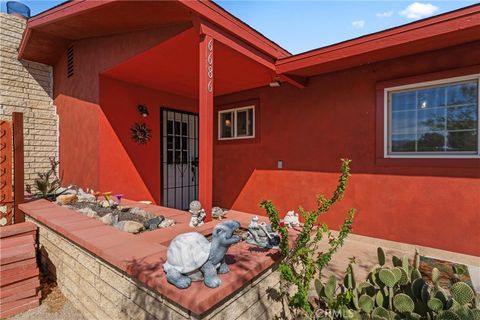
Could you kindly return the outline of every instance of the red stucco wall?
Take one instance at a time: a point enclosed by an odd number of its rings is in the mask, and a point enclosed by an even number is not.
[[[147,198],[159,203],[161,199],[160,154],[161,141],[160,124],[160,106],[191,112],[197,112],[197,102],[190,99],[112,79],[101,77],[100,86],[100,105],[104,115],[102,129],[102,139],[109,142],[102,145],[102,152],[100,152],[100,188],[116,188],[116,192],[125,192],[130,199],[143,199]],[[136,122],[145,123],[152,129],[152,137],[149,143],[142,145],[137,144],[131,139],[130,128]],[[150,115],[144,119],[137,110],[138,104],[146,104]]]
[[[184,29],[184,25],[170,28],[159,28],[117,35],[80,40],[72,42],[74,49],[74,76],[66,78],[66,54],[61,57],[54,67],[54,100],[59,116],[60,168],[65,186],[71,183],[83,187],[104,191],[123,192],[133,199],[144,200],[158,200],[160,196],[157,187],[150,182],[160,175],[154,165],[150,168],[136,167],[134,161],[129,155],[135,152],[122,145],[126,139],[126,134],[132,121],[139,118],[124,118],[120,117],[136,111],[136,96],[141,95],[149,96],[148,101],[157,107],[163,103],[176,102],[170,95],[145,89],[134,85],[127,90],[119,84],[115,87],[112,82],[106,81],[105,89],[111,98],[105,100],[105,111],[100,103],[100,74],[139,53],[145,51]],[[148,120],[155,124],[159,118],[157,113],[155,120],[151,116]],[[132,93],[128,98],[124,98],[126,92]]]
[[[264,199],[271,199],[283,213],[301,205],[309,209],[315,208],[315,194],[322,193],[329,195],[335,187],[341,158],[352,158],[352,176],[344,201],[323,218],[336,229],[350,206],[358,209],[358,215],[354,225],[354,233],[476,255],[480,255],[480,160],[381,161],[376,154],[376,143],[383,144],[383,131],[378,135],[376,125],[376,85],[383,81],[476,65],[473,69],[480,71],[479,51],[480,43],[473,44],[364,66],[311,78],[307,88],[300,90],[287,85],[277,88],[266,88],[218,98],[217,105],[252,99],[259,99],[260,127],[260,138],[253,142],[216,142],[214,172],[214,204],[250,212],[263,213],[257,204]],[[283,160],[284,170],[276,170],[277,160]]]
[[[480,47],[478,43],[364,66],[312,78],[306,88],[301,90],[285,84],[279,88],[264,88],[216,98],[216,106],[253,99],[259,101],[257,112],[258,136],[254,141],[222,142],[214,141],[214,205],[263,214],[258,205],[262,199],[272,199],[282,212],[301,206],[313,208],[316,193],[330,193],[335,186],[340,158],[351,157],[353,175],[343,202],[324,218],[334,228],[340,223],[344,212],[350,207],[358,208],[358,216],[354,226],[355,233],[471,254],[480,255],[479,217],[480,189],[478,160],[472,165],[458,160],[429,163],[387,163],[377,160],[376,86],[379,82],[480,64],[478,54]],[[196,109],[196,101],[98,76],[105,70],[160,41],[165,35],[142,32],[122,36],[122,41],[116,36],[75,41],[76,75],[68,80],[65,76],[65,60],[60,60],[55,67],[55,100],[60,118],[60,160],[65,183],[72,183],[105,191],[123,192],[132,199],[160,201],[160,176],[159,109],[161,105],[192,111]],[[153,129],[152,143],[142,147],[133,144],[129,136],[129,128],[133,122],[141,120],[136,110],[137,103],[146,103],[151,115],[145,120]],[[277,160],[284,160],[284,170],[276,170]]]

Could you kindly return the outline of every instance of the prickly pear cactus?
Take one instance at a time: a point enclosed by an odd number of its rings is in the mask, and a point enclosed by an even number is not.
[[[393,288],[397,282],[397,280],[394,273],[391,270],[387,269],[381,269],[379,273],[379,277],[383,284],[390,288]]]
[[[425,281],[419,269],[419,256],[417,252],[412,262],[405,257],[401,260],[396,257],[392,258],[394,268],[385,267],[385,252],[380,247],[377,251],[379,264],[373,267],[364,282],[356,284],[352,264],[346,269],[344,281],[337,286],[336,278],[332,276],[324,285],[319,282],[315,282],[316,291],[329,308],[334,308],[337,312],[345,310],[349,313],[348,319],[401,320],[405,319],[412,320],[480,320],[480,311],[475,303],[475,291],[465,282],[455,282],[447,291],[439,286],[440,274],[439,269],[433,268],[431,282]]]
[[[440,272],[437,268],[433,268],[432,271],[432,282],[436,285],[434,286],[438,286],[438,284],[440,277]]]
[[[429,308],[433,311],[437,313],[443,310],[443,303],[440,299],[436,298],[433,298],[429,300],[427,304]]]
[[[364,294],[365,295],[360,296],[358,303],[359,306],[362,311],[368,314],[372,311],[375,305],[374,299],[373,298],[369,296]]]
[[[390,314],[388,310],[382,307],[378,307],[374,309],[372,313],[372,317],[377,317],[381,319],[388,319],[390,318]]]
[[[378,261],[380,266],[384,266],[386,259],[385,253],[383,249],[384,248],[378,247],[377,249],[377,253]]]
[[[401,293],[398,294],[393,297],[393,304],[396,310],[400,312],[401,313],[409,313],[413,312],[415,307],[414,302],[408,295]]]
[[[450,310],[445,310],[447,311],[444,311],[439,314],[438,315],[436,319],[439,320],[462,320],[456,313]]]
[[[453,284],[450,290],[453,299],[461,305],[465,305],[469,303],[474,299],[475,295],[474,291],[473,290],[470,286],[463,282],[458,282],[454,284]]]

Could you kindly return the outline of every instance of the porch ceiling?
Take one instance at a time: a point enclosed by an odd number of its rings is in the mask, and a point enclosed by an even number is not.
[[[192,98],[197,98],[199,90],[199,37],[197,32],[193,27],[166,41],[102,73],[103,75],[120,80],[155,89],[165,91]],[[276,76],[274,71],[256,62],[219,42],[215,42],[214,49],[214,92],[216,96],[267,85]]]
[[[120,1],[116,2],[102,1],[75,1],[59,6],[29,20],[27,32],[24,36],[29,41],[22,41],[22,47],[20,48],[21,58],[49,64],[53,64],[64,50],[66,45],[75,40],[129,32],[162,26],[190,22],[191,18],[189,11],[178,3],[171,1]]]

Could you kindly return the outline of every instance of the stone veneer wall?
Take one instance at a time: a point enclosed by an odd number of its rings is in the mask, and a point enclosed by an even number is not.
[[[39,228],[39,243],[41,267],[55,278],[62,292],[84,315],[88,319],[167,319],[171,320],[180,319],[196,319],[196,316],[166,300],[161,296],[94,255],[84,250],[74,243],[30,217],[26,215],[26,220],[37,224]],[[203,315],[202,319],[239,319],[272,319],[281,312],[281,303],[270,300],[279,288],[279,273],[269,270],[257,279],[232,297],[226,298],[224,302],[207,315]]]
[[[58,121],[56,111],[52,98],[52,67],[50,66],[24,60],[17,60],[18,50],[26,24],[26,20],[10,14],[0,13],[0,120],[10,120],[12,112],[24,112],[25,174],[25,184],[32,185],[33,181],[37,176],[36,172],[46,172],[49,167],[49,157],[54,157],[58,159]]]

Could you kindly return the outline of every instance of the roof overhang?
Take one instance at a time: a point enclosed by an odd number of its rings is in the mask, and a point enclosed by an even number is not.
[[[137,1],[103,0],[90,1],[84,0],[77,0],[64,3],[29,19],[19,50],[19,58],[35,61],[51,65],[55,63],[58,57],[69,43],[76,40],[155,28],[171,24],[178,24],[192,21],[195,17],[199,17],[258,51],[263,55],[273,60],[290,55],[287,51],[268,39],[215,4],[208,1]]]
[[[309,77],[321,74],[349,68],[361,65],[413,54],[480,40],[480,4],[469,7],[380,32],[318,49],[289,57],[279,59],[276,64],[277,68],[277,73],[300,77]]]

